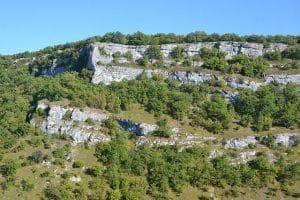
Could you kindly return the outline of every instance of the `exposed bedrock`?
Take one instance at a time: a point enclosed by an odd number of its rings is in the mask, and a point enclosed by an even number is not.
[[[113,54],[119,51],[122,55],[129,51],[130,51],[134,60],[141,58],[145,53],[148,47],[149,46],[136,46],[107,43],[96,43],[91,45],[88,63],[88,68],[94,72],[92,79],[92,83],[97,84],[101,82],[107,85],[114,81],[118,82],[124,80],[128,80],[135,79],[144,72],[149,78],[154,74],[161,74],[166,80],[167,78],[176,80],[183,84],[191,83],[195,84],[204,82],[210,79],[224,80],[227,85],[234,88],[248,88],[256,91],[261,86],[266,85],[273,81],[284,84],[291,83],[300,84],[300,74],[292,75],[269,75],[259,82],[247,80],[241,80],[237,78],[229,78],[222,76],[218,76],[207,73],[195,72],[179,71],[171,72],[161,69],[147,69],[128,67],[121,64],[117,66],[106,66],[107,64],[111,64],[113,60]],[[225,51],[230,56],[242,53],[251,56],[257,56],[261,55],[265,52],[272,51],[275,49],[284,50],[287,46],[283,44],[273,44],[268,48],[263,48],[263,44],[249,43],[227,42],[220,42],[218,48]],[[213,42],[211,43],[183,44],[171,44],[161,45],[161,51],[165,57],[169,57],[173,48],[177,46],[185,47],[187,55],[191,56],[197,53],[201,48],[205,47],[212,48],[218,44]],[[106,53],[103,55],[101,53],[101,48]],[[127,62],[125,59],[121,62]]]

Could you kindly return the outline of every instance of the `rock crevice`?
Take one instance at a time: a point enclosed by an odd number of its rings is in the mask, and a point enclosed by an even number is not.
[[[166,79],[172,79],[178,81],[182,84],[190,83],[195,84],[205,82],[211,79],[223,80],[228,86],[235,88],[247,88],[252,90],[256,90],[261,86],[266,85],[273,81],[283,84],[292,83],[300,84],[300,74],[292,75],[267,75],[262,82],[258,82],[247,80],[241,80],[234,78],[228,78],[207,73],[179,71],[170,72],[160,69],[155,70],[149,69],[136,68],[118,65],[119,66],[106,66],[111,64],[114,59],[112,55],[117,52],[121,52],[121,56],[127,52],[131,52],[133,60],[137,60],[145,55],[148,46],[137,46],[108,43],[96,43],[90,46],[90,50],[88,64],[88,68],[94,72],[92,79],[92,83],[97,84],[101,82],[107,85],[114,81],[119,82],[123,80],[128,80],[135,79],[144,73],[150,78],[154,74],[160,74]],[[189,56],[194,56],[202,47],[212,48],[217,46],[220,50],[227,53],[228,58],[241,53],[250,56],[260,56],[264,53],[276,50],[283,51],[288,45],[274,43],[268,48],[264,48],[262,44],[237,42],[208,42],[206,43],[184,44],[165,44],[160,46],[162,54],[166,58],[170,57],[173,48],[178,46],[186,49],[185,53]],[[100,50],[105,51],[105,55],[101,55]]]

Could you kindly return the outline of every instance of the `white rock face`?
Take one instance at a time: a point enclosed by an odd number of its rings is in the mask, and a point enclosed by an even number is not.
[[[40,126],[42,131],[47,134],[60,134],[65,133],[70,136],[72,140],[75,144],[80,143],[87,141],[93,144],[100,142],[107,142],[111,140],[110,136],[105,134],[101,134],[101,127],[99,123],[106,121],[110,115],[106,114],[88,111],[82,111],[77,108],[64,107],[60,106],[53,105],[49,106],[43,103],[38,103],[37,109],[49,109],[47,118],[42,121],[41,124],[36,124],[34,119],[30,122],[34,124]],[[157,129],[157,125],[150,124],[144,123],[140,123],[129,120],[123,119],[118,119],[121,128],[134,133],[139,136],[144,136]],[[95,123],[95,125],[88,125],[85,123],[87,119],[92,119]],[[70,113],[70,119],[63,119],[67,112]]]
[[[156,125],[149,124],[143,123],[139,123],[128,120],[123,119],[119,119],[118,121],[121,127],[126,130],[137,134],[139,136],[146,136],[150,133],[157,129],[159,127]]]
[[[108,119],[110,117],[106,114],[102,114],[93,112],[84,111],[80,111],[78,108],[74,108],[76,109],[73,109],[71,119],[72,117],[72,120],[80,121],[82,122],[88,120],[86,119],[91,119],[95,121],[99,121],[102,122]]]
[[[193,84],[202,83],[207,81],[211,78],[213,78],[213,75],[209,74],[200,73],[192,72],[176,71],[178,72],[173,72],[169,74],[169,78],[171,78],[177,81],[178,81],[183,84],[190,83],[195,83]]]
[[[210,159],[214,159],[223,155],[225,153],[217,149],[215,149],[211,151],[210,154],[208,158]]]
[[[172,44],[164,44],[160,45],[160,49],[162,53],[165,58],[170,57],[172,51],[175,47],[179,47],[184,48],[187,56],[192,56],[198,53],[200,49],[205,47],[210,49],[214,47],[226,53],[228,59],[235,55],[240,54],[244,54],[248,56],[255,56],[255,57],[263,55],[266,52],[277,50],[282,51],[286,49],[287,45],[279,43],[272,43],[269,48],[264,48],[263,44],[256,43],[238,42],[222,41],[224,42],[210,42],[194,43]],[[110,63],[113,59],[111,55],[119,51],[123,56],[126,52],[130,51],[135,61],[145,55],[146,51],[149,46],[147,45],[136,46],[134,45],[126,45],[110,43],[95,43],[94,46],[104,49],[105,55],[98,54],[103,59],[104,63]]]
[[[203,144],[206,141],[212,141],[216,140],[216,137],[211,136],[211,137],[198,134],[191,134],[179,135],[178,132],[179,132],[177,128],[173,128],[172,131],[170,138],[151,138],[146,136],[142,136],[138,138],[138,140],[136,144],[137,147],[145,143],[146,143],[152,146],[156,146],[173,145],[178,145],[182,146],[182,149],[180,150],[191,147],[195,145]]]
[[[277,82],[281,84],[285,84],[290,83],[300,84],[300,74],[296,74],[294,75],[271,75],[267,76],[265,80],[265,84],[267,84],[273,81]]]
[[[245,152],[241,152],[240,155],[240,163],[246,163],[254,158],[255,158],[257,152],[255,151],[247,151]]]
[[[247,147],[251,144],[254,145],[258,143],[258,142],[255,138],[254,136],[248,136],[245,138],[234,138],[227,140],[224,147],[227,149],[242,149]]]
[[[281,134],[277,135],[275,141],[275,145],[282,145],[286,147],[297,145],[297,139],[299,142],[299,139],[300,135],[298,134],[286,133]]]
[[[245,148],[249,146],[249,144],[253,144],[254,145],[259,143],[255,138],[254,136],[248,136],[245,138],[232,138],[226,141],[225,146],[224,144],[225,149],[241,149]],[[275,145],[282,145],[286,147],[298,145],[297,143],[299,140],[300,134],[294,133],[283,133],[275,136]]]
[[[81,177],[80,176],[76,177],[77,176],[71,176],[70,179],[70,181],[75,182],[77,183],[81,181]]]
[[[57,60],[59,59],[54,59],[51,67],[40,68],[39,70],[34,73],[42,75],[54,76],[65,72],[70,70],[72,66],[68,65],[63,64],[69,59],[63,59]]]
[[[143,69],[139,69],[127,67],[113,66],[109,67],[101,66],[96,66],[95,69],[94,74],[92,78],[92,83],[97,84],[101,82],[102,82],[107,85],[114,81],[119,82],[123,80],[128,80],[135,79],[144,71]]]
[[[208,42],[192,43],[170,44],[164,44],[160,45],[160,50],[164,58],[167,58],[171,56],[172,50],[176,47],[180,47],[185,49],[185,54],[188,56],[192,56],[196,54],[203,48],[216,48],[226,53],[229,60],[233,56],[239,54],[244,54],[244,55],[257,57],[262,55],[267,52],[275,51],[276,50],[283,51],[287,48],[287,44],[277,43],[272,43],[268,48],[264,48],[263,44],[258,43],[238,42],[224,41],[219,42]],[[137,60],[145,55],[149,46],[150,45],[142,45],[138,46],[132,45],[127,45],[111,43],[102,43],[96,42],[92,46],[97,48],[98,53],[94,56],[104,64],[110,63],[113,59],[112,55],[117,52],[120,52],[122,56],[128,52],[131,52],[133,60]],[[102,52],[99,52],[100,48]]]
[[[113,59],[112,54],[120,52],[122,55],[129,51],[133,56],[133,60],[136,60],[142,57],[146,52],[148,46],[137,46],[108,43],[94,43],[91,47],[88,64],[88,68],[94,71],[94,74],[92,78],[92,83],[97,84],[101,82],[107,85],[114,81],[118,82],[124,80],[136,79],[141,74],[144,72],[148,77],[152,77],[152,74],[161,74],[165,79],[170,78],[178,81],[182,84],[191,83],[195,84],[205,82],[212,78],[219,80],[224,80],[228,86],[235,88],[247,88],[252,90],[256,90],[261,86],[266,85],[273,81],[276,81],[283,84],[292,83],[300,84],[300,74],[296,75],[270,75],[266,77],[264,82],[258,82],[246,80],[239,80],[234,78],[228,79],[221,76],[194,72],[177,71],[168,73],[166,70],[145,70],[141,68],[136,68],[120,66],[105,66],[105,64],[111,63]],[[215,47],[227,53],[227,58],[231,58],[233,55],[242,54],[249,56],[261,56],[263,53],[276,50],[282,51],[288,46],[283,44],[271,44],[269,48],[264,48],[262,44],[237,42],[208,42],[206,43],[184,44],[165,44],[160,46],[162,54],[166,59],[170,56],[172,49],[178,46],[186,49],[186,55],[191,56],[195,55],[203,47],[211,48]],[[99,48],[104,49],[106,55],[100,55]],[[127,62],[123,60],[122,62]]]
[[[106,65],[111,64],[113,60],[113,54],[119,51],[122,57],[117,61],[120,63],[130,63],[124,56],[127,52],[131,52],[134,61],[144,56],[146,53],[149,46],[145,45],[138,46],[109,43],[95,43],[91,45],[89,52],[89,57],[87,65],[89,69],[93,70],[94,74],[92,78],[92,83],[97,84],[101,82],[105,84],[109,84],[114,81],[121,81],[127,79],[136,79],[141,73],[145,72],[149,78],[153,73],[160,74],[166,79],[168,78],[176,80],[183,84],[188,83],[193,83],[195,84],[204,82],[211,78],[216,78],[221,81],[224,77],[207,74],[192,72],[184,72],[180,71],[169,73],[164,70],[146,70],[139,68],[134,68],[122,66],[113,66],[107,67]],[[264,48],[262,44],[242,42],[210,42],[196,43],[174,44],[166,44],[160,45],[160,49],[165,59],[165,62],[170,62],[169,58],[174,47],[181,47],[185,49],[185,54],[188,56],[192,56],[198,53],[201,48],[212,48],[214,47],[219,49],[227,54],[226,58],[229,59],[238,54],[243,54],[256,57],[262,55],[267,52],[271,52],[277,50],[282,51],[286,49],[287,45],[279,43],[272,43],[268,48]],[[228,86],[236,88],[248,88],[256,91],[258,87],[268,84],[273,81],[276,81],[283,84],[286,84],[290,82],[300,84],[300,74],[297,75],[271,75],[266,77],[264,82],[257,82],[246,80],[242,83],[238,80],[233,79],[229,80],[225,80]],[[51,67],[47,68],[42,68],[35,74],[48,75],[53,76],[70,70],[72,66],[68,65],[70,58],[65,58],[61,59],[54,59]],[[196,65],[201,65],[201,63]]]
[[[65,133],[70,136],[75,144],[80,143],[87,141],[93,143],[110,141],[110,136],[101,133],[100,127],[92,126],[80,125],[80,126],[75,123],[79,122],[83,122],[89,118],[95,121],[102,122],[109,118],[107,115],[89,112],[81,112],[79,109],[67,108],[61,106],[49,105],[49,110],[47,118],[41,123],[41,129],[44,133],[49,134],[61,134]],[[67,120],[62,119],[67,112],[71,112],[71,119]],[[36,106],[39,108],[46,108],[44,104]]]
[[[133,56],[133,60],[136,60],[142,57],[145,53],[148,47],[149,46],[140,45],[142,46],[128,45],[119,44],[109,43],[100,43],[98,42],[93,45],[98,48],[99,55],[100,59],[104,61],[103,63],[106,64],[110,63],[113,59],[112,55],[117,52],[120,52],[122,56],[128,52],[131,52],[132,56]],[[104,56],[103,54],[102,56],[100,51],[99,53],[99,47],[100,49],[102,48],[105,52]]]
[[[49,106],[47,104],[43,103],[39,103],[37,106],[36,110],[37,108],[37,110],[40,109],[44,110],[48,108]]]
[[[264,84],[260,82],[256,82],[247,80],[240,80],[232,78],[233,79],[227,79],[227,84],[229,87],[238,88],[245,88],[250,89],[255,91],[256,90],[261,86],[264,85]]]

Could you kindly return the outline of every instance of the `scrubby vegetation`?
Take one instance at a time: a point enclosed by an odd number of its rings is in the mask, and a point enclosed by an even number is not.
[[[272,36],[262,36],[258,35],[242,36],[229,33],[221,35],[217,34],[207,34],[204,32],[193,32],[186,35],[164,34],[160,34],[148,35],[141,32],[125,35],[119,32],[110,32],[102,36],[98,36],[77,42],[46,48],[36,52],[26,52],[9,56],[1,56],[1,61],[4,65],[8,65],[14,60],[14,64],[29,64],[31,74],[40,75],[46,69],[52,69],[50,66],[63,67],[70,71],[75,71],[79,72],[86,67],[87,55],[89,44],[96,42],[109,42],[122,44],[139,45],[150,45],[143,57],[134,62],[132,54],[130,51],[123,54],[116,52],[112,55],[113,59],[111,65],[115,65],[119,64],[120,58],[124,58],[133,65],[150,68],[167,68],[172,70],[172,67],[183,67],[187,68],[196,67],[200,69],[205,68],[220,71],[227,74],[239,74],[250,77],[263,77],[270,69],[268,64],[274,64],[274,66],[281,70],[299,69],[299,62],[300,58],[299,53],[299,36],[284,36],[280,35]],[[222,52],[215,48],[210,49],[206,48],[201,49],[195,56],[188,57],[184,48],[177,46],[171,52],[168,66],[165,62],[159,47],[160,44],[207,42],[220,42],[223,41],[251,42],[262,43],[267,48],[271,42],[284,43],[290,46],[282,52],[276,50],[273,52],[267,52],[260,57],[256,58],[238,55],[229,60],[225,59],[226,55]],[[103,47],[99,49],[99,53],[104,56],[109,56]],[[203,63],[202,68],[200,68],[199,62]],[[50,70],[49,73],[54,73]]]
[[[290,44],[299,43],[299,38],[294,36],[250,36],[240,37],[233,34],[218,35],[214,34],[209,35],[197,32],[182,36],[167,34],[159,34],[150,36],[140,33],[125,36],[120,33],[109,33],[100,38],[94,38],[77,43],[47,48],[39,52],[0,57],[0,186],[1,196],[12,195],[11,198],[48,199],[169,199],[171,195],[179,195],[189,188],[205,191],[210,187],[224,191],[228,197],[242,195],[241,190],[246,187],[255,190],[269,187],[271,196],[278,192],[297,198],[300,192],[293,188],[299,181],[300,172],[298,147],[275,149],[274,139],[271,135],[267,137],[265,133],[273,127],[289,128],[299,130],[300,118],[300,98],[299,87],[293,84],[281,85],[275,83],[261,87],[256,92],[241,88],[237,102],[228,102],[218,91],[228,89],[218,81],[214,80],[195,85],[179,85],[175,80],[163,80],[161,76],[155,75],[150,79],[142,74],[138,80],[115,82],[108,86],[102,84],[96,85],[90,84],[91,74],[84,66],[84,56],[77,52],[88,42],[95,41],[115,42],[125,44],[150,44],[147,55],[140,61],[142,65],[154,64],[162,58],[158,45],[164,43],[174,43],[227,40],[259,42],[264,44],[268,42],[282,42]],[[209,144],[195,146],[184,149],[177,145],[171,146],[152,146],[145,144],[135,147],[136,137],[122,130],[112,118],[106,122],[106,127],[112,138],[111,143],[99,143],[94,147],[87,144],[76,147],[71,146],[67,135],[53,136],[42,135],[40,130],[29,124],[33,117],[44,117],[48,114],[43,110],[34,111],[39,100],[47,100],[51,102],[67,100],[70,106],[95,108],[115,114],[130,110],[134,105],[138,105],[148,113],[153,114],[159,128],[150,137],[171,138],[171,124],[177,123],[190,128],[202,128],[214,134],[224,134],[240,128],[249,127],[251,132],[261,136],[259,140],[265,147],[275,152],[277,160],[269,163],[268,155],[261,153],[252,161],[242,164],[232,165],[231,158],[234,152],[224,151],[224,155],[209,159],[210,153]],[[225,60],[225,54],[215,49],[203,49],[190,60],[185,57],[184,49],[175,48],[172,55],[174,60],[185,63],[184,66],[189,66],[202,59],[206,68],[227,73],[240,73],[246,76],[259,77],[264,75],[267,64],[263,58],[250,58],[239,55],[230,60]],[[55,58],[64,58],[76,70],[53,77],[36,77],[31,75],[35,69],[52,65]],[[277,52],[269,53],[264,56],[267,60],[277,61],[283,59],[298,59],[299,48],[294,46],[281,53]],[[31,58],[33,54],[41,56],[30,65],[31,72],[26,64],[14,61],[21,57]],[[67,52],[51,54],[59,48],[71,49]],[[62,118],[67,121],[72,117],[68,111]],[[122,54],[116,53],[113,57],[116,63]],[[95,125],[94,121],[88,117],[86,124]],[[125,55],[128,60],[132,60],[132,55],[128,51]],[[80,155],[72,161],[72,154]],[[199,195],[199,199],[206,199],[205,195]]]
[[[197,85],[178,85],[176,82],[169,80],[164,81],[158,77],[151,79],[143,78],[139,80],[133,80],[114,83],[109,86],[100,85],[91,85],[84,69],[79,73],[66,73],[62,75],[54,77],[34,77],[30,75],[25,67],[3,66],[0,67],[1,73],[1,135],[1,148],[8,148],[15,143],[15,138],[25,136],[30,132],[34,131],[28,123],[28,116],[31,111],[31,106],[34,106],[38,100],[47,99],[50,101],[58,101],[64,99],[70,99],[71,105],[79,107],[87,106],[100,109],[105,109],[110,112],[117,113],[128,108],[132,105],[138,103],[144,106],[147,111],[154,114],[158,117],[165,113],[175,119],[180,120],[187,118],[197,120],[190,124],[199,125],[209,128],[211,122],[221,130],[226,129],[235,115],[236,119],[241,119],[241,123],[246,125],[251,124],[258,130],[267,130],[274,125],[278,125],[286,127],[296,126],[299,124],[300,100],[298,88],[294,85],[290,84],[286,86],[278,86],[275,84],[262,87],[256,92],[245,90],[241,90],[239,100],[235,103],[227,102],[221,97],[216,97],[208,98],[207,94],[212,92],[222,85],[216,87],[210,86],[210,82]],[[71,116],[69,112],[63,117],[67,119]]]
[[[265,45],[272,42],[279,43],[283,43],[291,45],[296,45],[294,44],[300,43],[299,36],[295,36],[289,35],[286,36],[282,35],[268,36],[258,35],[240,36],[236,34],[232,33],[227,33],[222,35],[214,33],[212,34],[208,34],[204,32],[200,31],[195,31],[197,32],[192,32],[186,35],[177,35],[172,33],[166,34],[160,33],[152,35],[148,35],[141,32],[137,32],[129,35],[125,35],[119,32],[113,32],[107,33],[102,37],[98,39],[102,42],[110,42],[123,44],[144,45],[153,45],[173,43],[185,43],[206,42],[227,41],[248,42],[252,42],[261,43]]]

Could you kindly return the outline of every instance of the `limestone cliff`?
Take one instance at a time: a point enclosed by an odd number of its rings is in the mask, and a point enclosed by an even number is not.
[[[136,60],[144,56],[148,46],[137,46],[108,43],[96,43],[91,45],[90,50],[88,64],[88,68],[94,72],[92,79],[92,83],[97,84],[101,82],[105,84],[109,84],[114,81],[118,82],[127,79],[136,79],[140,74],[145,73],[149,78],[154,74],[161,74],[165,78],[173,79],[178,81],[183,84],[188,83],[195,83],[193,84],[204,82],[211,78],[219,80],[224,80],[228,86],[236,88],[248,88],[254,90],[263,85],[267,85],[272,81],[276,81],[279,83],[286,84],[290,82],[300,84],[300,74],[292,75],[272,75],[266,76],[264,80],[260,82],[251,81],[246,79],[241,82],[239,79],[231,78],[227,78],[224,76],[218,76],[211,74],[181,71],[170,72],[160,69],[154,69],[156,70],[129,67],[123,66],[109,66],[113,61],[113,54],[119,51],[121,56],[127,53],[125,52],[131,52],[133,60]],[[201,48],[205,47],[209,48],[216,47],[225,52],[230,58],[234,55],[243,54],[250,56],[259,56],[266,52],[277,50],[282,51],[287,47],[287,45],[281,44],[271,44],[269,48],[264,48],[262,44],[237,42],[209,42],[205,43],[185,44],[166,44],[159,46],[164,57],[167,59],[169,58],[173,48],[177,46],[183,47],[187,50],[185,52],[187,56],[191,56],[197,53]],[[121,59],[123,63],[127,63],[126,59]]]
[[[83,110],[76,108],[69,107],[65,107],[58,105],[48,105],[43,103],[39,103],[36,110],[41,109],[47,112],[47,116],[40,121],[34,118],[31,121],[31,123],[41,128],[42,132],[50,135],[55,134],[68,134],[74,143],[88,142],[93,143],[110,141],[110,135],[103,133],[102,122],[105,122],[111,115],[107,113],[102,113]],[[132,121],[127,119],[122,119],[117,119],[119,123],[121,128],[134,133],[140,136],[145,136],[156,129],[157,129],[157,125],[153,124],[140,123]]]
[[[226,41],[222,42],[208,42],[194,43],[172,44],[164,44],[160,45],[160,50],[164,58],[170,58],[172,51],[175,47],[180,47],[185,49],[186,56],[192,56],[198,53],[200,49],[205,47],[210,49],[212,48],[216,48],[226,53],[228,59],[232,58],[232,56],[239,54],[243,54],[247,56],[252,56],[256,57],[261,56],[265,53],[277,50],[282,51],[286,49],[287,45],[279,43],[271,43],[269,47],[265,48],[263,44],[255,43],[239,42],[235,42]],[[131,52],[133,60],[136,60],[142,57],[146,54],[147,48],[150,46],[144,45],[138,46],[117,44],[111,43],[94,43],[92,46],[102,50],[102,53],[98,54],[98,58],[105,64],[111,63],[113,59],[113,53],[120,52],[122,56],[128,52]]]

